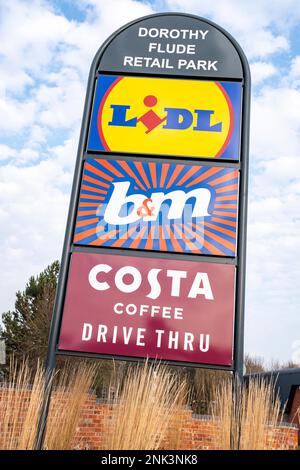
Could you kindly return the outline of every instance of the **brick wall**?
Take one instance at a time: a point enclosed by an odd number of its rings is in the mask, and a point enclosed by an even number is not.
[[[300,440],[300,386],[296,389],[295,393],[291,409],[289,416],[290,422],[295,424],[298,426],[299,430],[299,442]]]
[[[200,416],[194,416],[189,409],[180,411],[176,417],[177,423],[173,423],[166,435],[162,448],[166,449],[207,450],[217,449],[217,441],[218,425],[208,417]],[[103,449],[107,447],[107,441],[108,437],[107,432],[108,427],[107,424],[113,418],[114,407],[99,401],[95,394],[89,394],[86,399],[81,412],[81,416],[77,428],[73,447],[83,449]],[[294,427],[283,426],[276,428],[269,428],[267,432],[267,444],[268,448],[273,450],[282,449],[295,449],[298,445],[298,430]],[[30,391],[25,391],[23,401],[20,412],[17,431],[21,429],[22,424],[26,412]],[[61,403],[62,397],[54,392],[52,395],[51,406],[55,408],[59,402]],[[0,400],[5,398],[5,389],[0,389]],[[1,448],[1,434],[0,432],[0,450]]]
[[[168,430],[166,437],[161,448],[168,449],[172,449],[176,448],[190,450],[213,450],[218,448],[217,441],[218,425],[206,416],[194,416],[189,409],[181,411],[177,418],[178,423]],[[98,401],[96,395],[89,395],[83,407],[80,421],[76,433],[74,445],[79,448],[96,449],[102,449],[106,447],[107,443],[107,431],[103,432],[104,428],[107,430],[107,420],[111,420],[113,415],[113,406]],[[267,432],[267,447],[271,450],[290,450],[298,448],[298,431],[296,427],[284,426],[276,428],[269,428]],[[173,430],[180,428],[179,432]],[[55,395],[53,403],[55,407]]]
[[[15,391],[14,394],[11,389],[9,392],[9,404],[8,408],[11,409],[17,410],[18,419],[14,421],[14,430],[12,427],[12,423],[9,423],[10,428],[7,434],[12,435],[15,439],[17,441],[25,419],[30,399],[31,394],[30,390]],[[0,388],[0,402],[7,402],[7,389],[4,388]],[[0,406],[0,449],[3,449],[3,441],[4,437],[5,437],[1,431],[1,423],[2,419],[1,410]]]

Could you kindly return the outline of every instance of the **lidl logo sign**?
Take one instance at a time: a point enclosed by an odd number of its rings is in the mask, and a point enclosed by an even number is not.
[[[238,160],[239,156],[240,113],[241,83],[150,78],[133,77],[99,76],[97,83],[88,146],[88,150],[93,150],[161,155],[174,155],[190,157],[221,158],[225,159]]]
[[[139,121],[146,127],[145,133],[147,134],[152,131],[161,124],[166,123],[162,126],[163,129],[184,130],[188,129],[192,126],[194,131],[202,131],[222,133],[223,122],[211,125],[211,116],[215,112],[211,110],[205,110],[195,109],[195,114],[197,115],[196,126],[193,125],[193,114],[188,109],[182,108],[164,108],[165,115],[162,117],[152,110],[147,110],[144,114],[139,117],[135,117],[127,120],[126,116],[129,106],[127,105],[113,105],[109,106],[113,109],[112,119],[108,124],[109,126],[130,127],[136,127]],[[147,95],[143,101],[144,105],[150,108],[154,107],[157,103],[157,97],[152,95]]]
[[[74,244],[163,251],[225,256],[235,256],[236,250],[237,198],[238,192],[238,173],[236,169],[212,166],[149,162],[95,159],[89,158],[85,162],[74,240]]]

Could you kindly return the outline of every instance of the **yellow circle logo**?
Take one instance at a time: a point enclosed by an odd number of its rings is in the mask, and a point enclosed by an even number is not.
[[[118,77],[105,93],[100,104],[97,119],[98,131],[105,150],[135,153],[170,155],[213,158],[221,155],[231,139],[233,127],[233,108],[227,93],[219,82],[135,77]]]

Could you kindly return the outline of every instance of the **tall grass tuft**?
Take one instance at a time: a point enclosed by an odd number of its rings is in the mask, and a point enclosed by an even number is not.
[[[30,450],[34,449],[37,433],[37,425],[40,411],[43,400],[44,386],[45,382],[43,369],[40,364],[37,365],[36,374],[32,386],[30,385],[31,381],[31,374],[28,364],[25,360],[20,365],[12,360],[10,367],[9,379],[0,392],[0,434],[1,438],[0,445],[0,449],[10,450],[15,449]]]
[[[214,398],[214,391],[218,385],[223,385],[226,380],[231,381],[231,376],[229,372],[225,371],[218,370],[202,369],[200,368],[195,370],[194,375],[193,381],[192,396],[192,402],[194,411],[199,414],[208,414],[212,402]]]
[[[215,392],[215,397],[211,409],[211,413],[214,419],[218,424],[216,437],[219,448],[223,450],[229,449],[236,450],[262,450],[268,448],[268,441],[270,433],[273,427],[279,426],[282,422],[282,415],[280,411],[280,400],[275,394],[273,385],[262,380],[250,380],[247,387],[236,380],[235,383],[225,382],[222,387],[218,387]]]
[[[80,414],[84,403],[93,384],[95,376],[96,368],[95,364],[91,364],[82,362],[76,367],[70,364],[61,372],[58,379],[56,389],[56,397],[60,399],[55,401],[54,393],[51,401],[45,437],[44,448],[50,450],[65,450],[72,449],[77,426],[80,418]]]
[[[132,366],[129,370],[122,386],[118,385],[113,404],[113,419],[107,425],[107,439],[106,448],[113,450],[154,450],[163,447],[163,442],[167,435],[168,428],[175,419],[177,410],[182,407],[186,397],[185,382],[179,383],[176,375],[170,373],[167,367],[158,363],[149,364],[147,360],[142,366]],[[179,437],[174,434],[173,439],[175,447]]]

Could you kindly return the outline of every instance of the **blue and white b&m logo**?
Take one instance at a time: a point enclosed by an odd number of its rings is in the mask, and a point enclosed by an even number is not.
[[[211,166],[117,160],[95,159],[90,158],[85,163],[74,240],[74,244],[189,253],[224,256],[235,256],[236,248],[237,200],[238,190],[238,171],[231,168]]]

